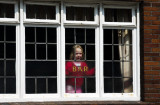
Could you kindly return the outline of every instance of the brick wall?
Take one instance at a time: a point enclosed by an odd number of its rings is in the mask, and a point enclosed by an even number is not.
[[[143,16],[144,22],[143,20],[144,25],[143,26],[144,30],[141,35],[145,35],[143,37],[144,44],[141,44],[145,47],[141,49],[145,50],[144,51],[144,57],[142,57],[144,60],[144,70],[142,66],[141,70],[144,72],[140,72],[144,75],[141,75],[143,80],[141,84],[142,84],[142,101],[145,102],[149,103],[150,102],[160,104],[160,0],[144,0],[143,7],[143,14],[140,16]],[[143,63],[143,60],[142,61]]]

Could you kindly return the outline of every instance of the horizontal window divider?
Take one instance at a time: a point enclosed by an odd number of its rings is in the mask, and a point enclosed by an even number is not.
[[[65,22],[64,25],[67,26],[73,26],[71,27],[76,26],[82,26],[80,27],[84,26],[89,27],[91,26],[92,27],[96,27],[100,25],[96,23],[90,23],[80,22],[68,21],[70,22]]]
[[[66,76],[66,78],[97,78],[94,76]]]
[[[127,78],[131,78],[133,77],[128,77],[120,76],[122,77],[110,76],[104,76],[104,78],[108,78],[117,79],[123,79]]]
[[[116,23],[112,24],[114,23],[107,24],[109,23],[106,23],[102,25],[104,26],[102,27],[107,28],[108,26],[108,29],[133,29],[137,27],[136,25],[131,25],[133,24],[127,25],[128,24],[124,25]]]
[[[38,43],[36,42],[25,42],[25,44],[42,44],[47,45],[45,44],[52,45],[57,45],[57,43],[47,43],[41,42],[43,43],[39,42]]]
[[[15,41],[0,41],[0,43],[11,43],[15,44],[17,42]]]
[[[78,62],[83,62],[92,61],[96,61],[94,60],[78,60]],[[67,61],[71,61],[75,62],[75,60],[64,60]]]
[[[42,21],[44,20],[37,22],[36,20],[34,21],[24,21],[24,25],[30,25],[28,24],[35,25],[42,25],[44,28],[44,25],[48,25],[49,27],[49,25],[53,25],[57,26],[57,27],[61,25],[59,22],[46,21]],[[46,26],[45,26],[45,27],[46,27]]]
[[[72,46],[76,44],[81,45],[94,45],[96,44],[86,43],[66,43],[66,45],[72,45]]]
[[[125,46],[132,46],[132,44],[102,44],[105,45],[110,45],[115,46],[113,45],[118,46],[116,45],[120,46],[118,45]]]
[[[49,78],[57,78],[57,76],[27,76],[25,77],[26,79],[31,78],[46,78],[44,79]]]
[[[132,62],[132,60],[102,60],[105,62]],[[123,58],[124,58],[124,57],[123,56]]]
[[[16,76],[0,76],[0,78],[5,78],[3,79],[8,78],[16,78]]]
[[[0,60],[14,60],[15,61],[17,59],[7,58],[0,58]]]
[[[35,59],[37,60],[33,59],[26,59],[26,61],[33,61],[31,62],[38,61],[58,61],[56,60],[49,60],[47,59],[48,60],[44,59],[46,60]]]

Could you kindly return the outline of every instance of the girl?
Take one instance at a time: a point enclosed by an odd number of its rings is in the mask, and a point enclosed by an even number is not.
[[[81,76],[89,76],[94,75],[95,71],[95,69],[93,68],[89,70],[88,66],[87,66],[86,62],[80,60],[83,60],[84,58],[83,48],[79,45],[74,45],[72,49],[72,51],[70,55],[70,60],[74,60],[75,61],[70,61],[66,62],[66,76],[70,77],[69,76],[71,77],[69,78],[67,78],[66,83],[66,92],[69,93],[82,93],[82,88],[81,90],[84,80],[85,79]]]

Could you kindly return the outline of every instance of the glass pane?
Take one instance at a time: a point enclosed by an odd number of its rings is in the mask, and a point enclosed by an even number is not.
[[[83,29],[76,29],[76,34],[75,39],[76,37],[76,43],[84,43],[85,41],[85,30]]]
[[[74,38],[75,34],[74,29],[72,28],[66,28],[65,31],[65,42],[68,43],[74,43],[74,42],[75,36]]]
[[[76,28],[67,28],[65,34],[66,42],[71,39],[73,43],[66,43],[65,48],[66,66],[66,93],[95,93],[96,90],[95,85],[96,84],[95,79],[95,41],[92,40],[90,41],[94,43],[88,43],[86,46],[86,36],[91,33],[93,34],[92,39],[96,40],[95,39],[95,29],[91,29],[88,31],[94,31],[92,32],[87,32],[88,29]],[[69,33],[72,33],[72,35],[69,35]],[[81,45],[80,45],[76,43],[81,43]]]
[[[8,4],[0,3],[0,18],[14,18],[14,4]]]
[[[55,78],[49,78],[48,81],[48,93],[57,93],[57,79]]]
[[[47,49],[48,47],[48,52],[47,50],[48,54],[48,59],[57,59],[57,55],[56,57],[57,53],[57,46],[55,45],[48,45]]]
[[[116,9],[106,8],[104,9],[105,13],[105,22],[132,22],[132,10],[130,9]]]
[[[6,75],[9,76],[15,76],[15,61],[13,60],[7,60],[6,63]]]
[[[32,4],[27,4],[26,7],[26,17],[30,19],[50,19],[55,20],[56,16],[56,7],[55,6],[47,5],[32,5],[34,4],[30,5]]]
[[[106,93],[110,92],[117,93],[132,92],[133,88],[131,83],[127,83],[128,87],[129,88],[125,87],[123,82],[127,80],[127,78],[132,78],[133,67],[132,66],[132,30],[124,29],[104,29],[104,50],[103,55],[104,53],[104,60],[103,64],[104,64],[103,68],[104,74],[104,90]],[[111,82],[109,82],[109,79],[112,79],[112,83],[112,87],[107,87]],[[111,40],[113,41],[110,41]]]
[[[104,93],[112,93],[113,91],[113,83],[114,83],[112,78],[104,78]]]
[[[6,26],[6,41],[15,41],[16,35],[16,30],[14,26]]]
[[[42,43],[46,42],[46,28],[41,27],[37,27],[36,30],[36,41],[39,42],[44,42]]]
[[[104,53],[103,51],[104,55],[104,60],[112,60],[112,46],[104,45]]]
[[[44,44],[37,44],[36,48],[37,47],[36,53],[37,51],[37,59],[46,59],[46,45]]]
[[[4,26],[1,26],[0,24],[0,41],[4,41]]]
[[[35,42],[35,28],[33,27],[26,27],[25,30],[25,41],[28,42]]]
[[[55,61],[27,61],[26,64],[26,76],[57,76],[57,62]]]
[[[35,93],[35,79],[33,78],[27,78],[26,81],[26,93],[28,94]]]
[[[57,31],[56,33],[56,28],[47,28],[47,42],[50,43],[56,43],[57,41],[57,37],[56,35]]]
[[[0,60],[0,76],[4,76],[4,61],[2,60]]]
[[[25,48],[26,48],[26,89],[27,94],[44,93],[55,93],[58,91],[56,90],[52,90],[57,88],[57,81],[54,80],[57,80],[57,38],[57,33],[56,28],[46,27],[26,27],[25,33],[27,33],[28,40],[26,40]],[[29,82],[33,83],[31,85],[31,87],[28,86],[30,86]],[[31,34],[31,35],[28,34],[32,33]],[[50,81],[48,80],[51,79]],[[27,32],[28,31],[30,32]],[[53,84],[50,84],[51,83]],[[52,88],[53,87],[55,88]]]
[[[133,82],[132,78],[124,78],[123,83],[124,81],[124,93],[129,93],[133,92]]]
[[[4,79],[2,78],[0,78],[0,94],[3,93],[4,93]]]
[[[16,93],[16,79],[14,78],[7,78],[6,81],[6,93]]]
[[[84,21],[94,21],[94,8],[92,7],[68,7],[70,6],[66,7],[66,19],[69,20]]]
[[[26,59],[35,59],[35,45],[33,44],[26,44],[25,47],[25,51],[26,57],[25,55]]]
[[[86,45],[86,60],[95,60],[95,45]]]
[[[4,43],[0,43],[0,58],[4,58]]]
[[[103,63],[104,69],[104,77],[112,77],[113,75],[113,70],[112,67],[113,69],[112,65],[113,67],[112,62],[105,62]]]
[[[95,43],[95,30],[93,29],[86,29],[86,43]]]
[[[15,58],[16,56],[16,44],[14,43],[6,43],[6,58]]]

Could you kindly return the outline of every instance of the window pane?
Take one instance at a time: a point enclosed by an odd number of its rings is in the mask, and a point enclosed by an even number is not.
[[[36,48],[37,47],[36,51],[37,53],[37,59],[46,59],[46,45],[44,44],[37,44]]]
[[[4,58],[4,43],[0,43],[0,58]]]
[[[0,60],[0,76],[4,76],[4,61],[2,60]]]
[[[0,18],[14,18],[14,4],[8,4],[0,3]]]
[[[83,21],[94,21],[94,8],[92,7],[71,7],[67,6],[66,9],[66,19],[68,20]]]
[[[55,93],[58,91],[52,89],[57,89],[57,48],[57,35],[56,28],[46,27],[26,27],[25,34],[26,32],[26,38],[27,36],[28,40],[26,40],[26,47],[25,45],[26,51],[26,92],[27,94],[46,93]],[[28,35],[31,33],[33,35]],[[31,81],[31,85],[30,87],[30,83]],[[50,88],[53,87],[55,88]]]
[[[1,26],[0,24],[0,41],[4,41],[4,26]]]
[[[86,29],[86,43],[95,43],[95,30],[93,29]]]
[[[56,7],[55,6],[47,5],[39,5],[27,4],[26,7],[26,17],[29,19],[45,19],[52,20],[50,19],[55,20],[56,14]]]
[[[132,92],[133,88],[132,82],[131,84],[130,82],[127,84],[131,86],[125,87],[124,88],[125,80],[126,82],[128,78],[132,78],[132,71],[133,73],[132,64],[132,30],[124,29],[104,29],[104,39],[103,54],[104,60],[103,64],[104,72],[104,89],[105,93],[117,93]],[[111,40],[113,41],[108,41]],[[108,81],[111,80],[113,81]]]
[[[95,77],[95,38],[95,29],[76,28],[66,28],[65,34],[66,42],[65,48],[66,60],[66,93],[95,93],[96,91],[95,84],[96,86]],[[88,37],[91,32],[93,37],[89,44],[88,42],[87,44],[86,37],[87,35]],[[69,42],[71,43],[66,43]],[[70,34],[71,32],[71,36]]]
[[[6,43],[6,58],[15,58],[16,56],[16,44],[14,43]]]
[[[13,60],[7,60],[6,63],[6,75],[9,76],[15,76],[15,61]]]
[[[16,35],[16,31],[14,26],[6,26],[6,41],[15,41]]]
[[[6,81],[6,93],[16,93],[16,82],[15,78],[7,78]]]
[[[130,9],[116,9],[106,8],[104,9],[105,13],[105,22],[132,22],[132,10]]]
[[[35,42],[35,28],[33,27],[26,27],[25,30],[25,41],[28,42]]]

